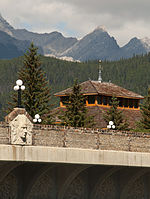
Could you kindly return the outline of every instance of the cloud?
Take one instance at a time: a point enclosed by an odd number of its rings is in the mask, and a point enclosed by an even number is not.
[[[66,36],[73,36],[82,37],[89,32],[91,32],[95,27],[100,25],[104,25],[110,34],[116,38],[121,45],[125,43],[130,39],[135,36],[139,37],[150,36],[150,27],[149,23],[150,19],[150,14],[149,10],[150,6],[150,1],[148,0],[111,0],[100,0],[102,1],[94,0],[90,1],[84,0],[33,0],[35,1],[28,0],[24,1],[16,0],[1,0],[0,5],[0,11],[3,17],[7,19],[10,24],[16,28],[20,28],[27,27],[32,31],[45,32],[50,32],[56,30],[63,32]]]

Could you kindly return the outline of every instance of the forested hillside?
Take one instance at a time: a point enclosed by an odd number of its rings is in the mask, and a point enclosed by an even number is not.
[[[127,60],[123,59],[119,61],[115,61],[111,62],[106,61],[102,62],[103,70],[102,75],[103,81],[111,81],[111,82],[138,93],[144,95],[147,93],[147,89],[150,82],[150,54],[142,56],[136,56]],[[98,79],[98,61],[79,63],[69,62],[47,57],[41,57],[41,60],[43,68],[46,72],[47,79],[48,79],[52,94],[56,92],[64,89],[72,85],[75,78],[77,78],[81,82],[85,81],[89,79],[96,80]],[[1,113],[0,114],[1,120],[4,113],[1,109],[7,107],[7,101],[10,100],[10,94],[13,90],[13,86],[14,86],[17,79],[17,71],[22,67],[23,63],[23,57],[19,57],[11,60],[0,60],[0,109]],[[58,102],[56,98],[52,97],[52,103],[55,102],[55,106],[57,106]]]

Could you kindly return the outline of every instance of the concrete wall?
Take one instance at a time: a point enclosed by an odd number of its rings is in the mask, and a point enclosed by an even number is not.
[[[144,152],[150,152],[150,133],[134,132],[127,132],[107,131],[103,131],[88,129],[82,129],[66,128],[62,128],[55,126],[45,126],[35,125],[33,131],[33,145],[36,146],[52,146],[61,147],[78,148],[91,149],[112,150],[123,151]]]
[[[4,122],[0,122],[0,144],[9,144],[10,142],[10,133],[8,124]]]
[[[108,131],[104,131],[80,128],[77,129],[73,128],[60,127],[56,126],[38,125],[34,125],[32,136],[33,146],[44,146],[57,147],[78,148],[89,149],[112,150],[122,151],[143,152],[150,152],[150,133],[134,132],[126,132]],[[10,135],[11,137],[10,130],[11,130],[8,124],[4,122],[0,122],[0,144],[10,144]]]

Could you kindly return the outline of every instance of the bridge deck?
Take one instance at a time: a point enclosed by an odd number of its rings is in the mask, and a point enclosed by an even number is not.
[[[114,165],[127,166],[146,167],[150,167],[150,153],[138,152],[116,151],[110,150],[96,150],[90,149],[68,148],[57,147],[37,146],[28,146],[6,145],[0,145],[0,160],[3,161],[8,161],[39,162],[60,163],[86,164],[97,165]]]

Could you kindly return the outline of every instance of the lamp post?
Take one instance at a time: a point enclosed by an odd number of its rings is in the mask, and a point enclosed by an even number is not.
[[[102,69],[101,62],[103,61],[99,60],[99,73],[98,82],[101,83],[102,81],[102,77],[101,72],[102,74]]]
[[[41,119],[39,114],[36,114],[34,119],[33,120],[34,123],[41,123],[42,120]]]
[[[25,86],[23,85],[23,81],[19,79],[19,80],[16,81],[16,85],[14,86],[14,90],[17,91],[18,91],[18,108],[21,108],[21,90],[25,90]]]
[[[115,129],[115,126],[113,121],[109,121],[109,124],[107,126],[108,129]]]

